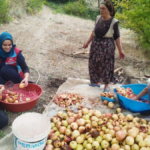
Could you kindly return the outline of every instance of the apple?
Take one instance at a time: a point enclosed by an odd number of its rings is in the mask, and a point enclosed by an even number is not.
[[[20,83],[19,86],[19,88],[24,88],[25,84],[24,83]]]
[[[105,140],[104,139],[101,143],[101,147],[104,149],[107,149],[109,146],[109,142]]]
[[[101,142],[103,138],[101,136],[97,136],[99,137],[96,137],[96,141],[100,143],[101,143]]]
[[[92,144],[88,143],[87,142],[86,149],[88,150],[92,150]]]
[[[77,142],[75,141],[71,141],[70,143],[70,147],[73,149],[75,149],[77,146]]]

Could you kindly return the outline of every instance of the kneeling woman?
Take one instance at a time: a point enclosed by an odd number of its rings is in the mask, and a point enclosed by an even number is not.
[[[25,61],[25,59],[21,52],[22,51],[18,49],[14,43],[13,45],[13,39],[11,34],[7,32],[4,32],[0,34],[0,84],[4,84],[3,85],[8,81],[10,80],[15,83],[24,83],[24,86],[26,86],[28,85],[29,75],[29,69]]]
[[[1,129],[7,125],[8,123],[8,117],[6,113],[2,111],[0,111],[0,129]]]

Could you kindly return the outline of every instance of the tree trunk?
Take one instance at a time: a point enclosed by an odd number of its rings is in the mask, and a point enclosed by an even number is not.
[[[100,0],[98,0],[98,7],[100,7]]]

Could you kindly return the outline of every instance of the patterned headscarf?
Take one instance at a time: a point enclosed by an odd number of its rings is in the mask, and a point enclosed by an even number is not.
[[[111,16],[115,16],[115,14],[116,12],[112,3],[110,0],[105,0],[100,3],[103,4],[107,7],[107,8],[109,11]]]

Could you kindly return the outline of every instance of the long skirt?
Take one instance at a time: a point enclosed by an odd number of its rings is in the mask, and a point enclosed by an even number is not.
[[[105,84],[110,84],[108,83],[113,82],[114,76],[114,72],[115,54],[115,46],[114,39],[112,38],[94,38],[94,40],[92,42],[90,50],[89,63],[89,70],[90,80],[92,84],[102,83],[103,82]]]

